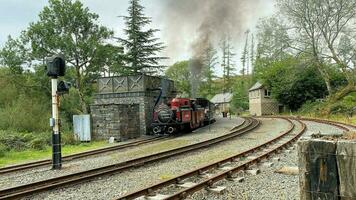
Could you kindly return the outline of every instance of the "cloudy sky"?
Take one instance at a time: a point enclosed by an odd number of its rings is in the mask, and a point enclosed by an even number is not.
[[[197,31],[203,18],[207,16],[207,13],[201,12],[203,8],[200,4],[204,4],[205,0],[193,0],[185,1],[189,3],[185,8],[180,4],[180,0],[140,0],[145,8],[145,15],[152,17],[152,27],[162,30],[156,35],[160,37],[167,47],[163,54],[170,58],[167,64],[171,64],[177,61],[190,58],[191,54],[191,42],[198,36]],[[14,37],[19,35],[22,30],[26,29],[29,23],[37,20],[39,12],[48,4],[48,0],[0,0],[0,48],[6,42],[8,34]],[[90,11],[99,14],[99,22],[104,25],[115,31],[116,36],[123,36],[124,21],[117,16],[127,15],[128,0],[81,0],[85,6],[89,7]],[[229,0],[242,2],[243,7],[235,12],[244,12],[240,14],[245,25],[236,27],[236,29],[250,29],[253,31],[259,18],[272,15],[274,11],[274,0]],[[234,40],[235,51],[237,52],[236,63],[240,63],[239,59],[241,50],[243,47],[244,36],[240,34]],[[191,13],[182,15],[182,9]],[[226,0],[209,0],[223,3]],[[191,7],[189,2],[193,2]],[[241,32],[246,30],[239,30]],[[195,8],[193,5],[195,2]],[[175,7],[182,6],[179,8]]]

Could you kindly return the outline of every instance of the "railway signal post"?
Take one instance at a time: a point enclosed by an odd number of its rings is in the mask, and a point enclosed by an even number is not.
[[[48,75],[51,79],[52,89],[51,95],[52,93],[52,116],[50,119],[50,126],[51,126],[53,130],[52,135],[52,169],[61,169],[62,165],[61,144],[60,126],[59,111],[59,104],[58,81],[58,77],[60,76],[64,76],[65,72],[65,62],[63,56],[59,55],[56,55],[48,59],[47,66],[47,77]]]

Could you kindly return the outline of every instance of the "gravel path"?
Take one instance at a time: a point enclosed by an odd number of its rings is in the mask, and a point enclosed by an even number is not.
[[[64,163],[63,165],[63,169],[59,171],[52,170],[47,166],[23,171],[19,173],[14,173],[2,175],[1,174],[0,189],[3,189],[32,182],[38,181],[82,171],[112,164],[155,153],[199,142],[217,137],[225,134],[232,128],[242,123],[244,119],[240,118],[225,119],[227,118],[218,118],[216,122],[210,126],[210,131],[208,126],[196,130],[192,133],[183,135],[172,139],[155,142],[117,151],[107,153],[89,157]]]
[[[127,193],[172,177],[186,172],[204,165],[238,153],[263,143],[267,140],[275,137],[284,131],[288,129],[289,125],[285,120],[277,119],[260,119],[264,121],[259,128],[239,138],[202,150],[174,157],[157,163],[146,165],[142,167],[125,172],[98,179],[78,185],[74,185],[69,187],[42,193],[33,197],[35,199],[109,199],[120,196]]]

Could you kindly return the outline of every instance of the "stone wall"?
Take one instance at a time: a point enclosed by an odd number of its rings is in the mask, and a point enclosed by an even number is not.
[[[105,140],[111,137],[115,137],[116,139],[123,140],[140,137],[139,114],[139,104],[108,104],[104,105],[91,105],[91,111],[93,123],[93,135],[94,139],[103,139]]]
[[[356,162],[356,141],[348,140],[341,140],[337,141],[335,138],[332,140],[328,140],[333,136],[328,136],[325,138],[312,139],[304,138],[298,141],[299,178],[300,192],[300,199],[305,200],[321,199],[322,200],[347,200],[356,199],[356,170],[355,166]]]
[[[137,115],[138,119],[138,122],[128,121],[129,124],[134,123],[138,126],[138,134],[142,135],[150,133],[150,126],[152,122],[153,108],[156,100],[160,92],[157,88],[162,88],[162,96],[161,101],[165,101],[168,99],[175,97],[174,85],[173,81],[164,78],[142,75],[136,75],[138,76],[118,77],[106,77],[98,79],[98,93],[94,97],[94,101],[91,108],[92,113],[99,112],[94,110],[101,108],[99,106],[112,105],[138,105]],[[104,112],[116,112],[115,109],[108,109]],[[101,134],[106,131],[98,131],[94,134]],[[92,123],[96,123],[94,119]]]

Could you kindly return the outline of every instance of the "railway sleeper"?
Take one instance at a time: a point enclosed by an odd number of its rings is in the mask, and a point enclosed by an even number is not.
[[[207,187],[207,189],[208,191],[220,194],[224,192],[226,189],[226,187],[224,186],[214,186],[212,187]]]

